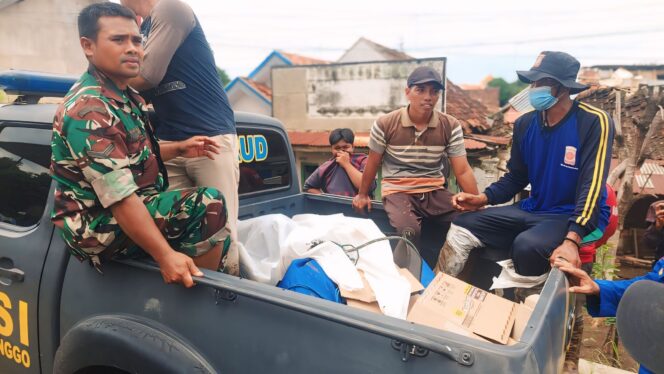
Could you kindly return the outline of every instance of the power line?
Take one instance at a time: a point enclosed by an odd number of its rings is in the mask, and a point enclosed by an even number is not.
[[[664,32],[664,28],[650,29],[612,32],[577,35],[559,36],[507,41],[487,41],[433,46],[427,47],[422,47],[406,48],[406,52],[417,52],[446,49],[457,49],[494,46],[529,44],[541,42],[555,41],[574,40],[591,39],[615,36],[623,36],[645,34]],[[218,42],[213,43],[218,46],[248,49],[266,49],[270,50],[275,49],[275,45],[262,45],[238,43]],[[286,46],[292,50],[318,51],[321,52],[334,52],[345,51],[348,47],[332,47],[310,46]]]

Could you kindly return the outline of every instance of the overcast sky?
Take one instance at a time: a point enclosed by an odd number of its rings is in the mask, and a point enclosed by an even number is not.
[[[543,1],[521,0],[490,1],[468,0],[449,1],[411,0],[338,0],[334,1],[308,0],[230,0],[185,0],[194,10],[202,24],[215,54],[217,64],[228,72],[230,76],[247,75],[274,49],[335,61],[361,36],[392,48],[400,49],[415,57],[448,57],[448,78],[458,83],[475,83],[488,74],[510,80],[517,79],[514,70],[529,68],[540,50],[563,50],[577,57],[583,65],[606,64],[664,63],[664,0],[613,1],[609,0],[556,0]]]

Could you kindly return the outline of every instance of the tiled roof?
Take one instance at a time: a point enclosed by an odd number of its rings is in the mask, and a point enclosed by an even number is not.
[[[279,51],[284,57],[288,58],[293,65],[310,65],[325,64],[329,64],[330,62],[325,60],[314,58],[286,52],[279,50]]]
[[[453,83],[448,78],[446,86],[447,91],[446,96],[447,101],[446,108],[446,112],[459,120],[464,128],[464,133],[468,134],[474,132],[483,132],[489,129],[490,125],[487,118],[490,114],[488,109],[478,101],[472,98],[462,89]]]
[[[496,113],[500,108],[499,98],[500,90],[498,87],[489,87],[489,86],[481,88],[465,88],[469,85],[461,85],[460,87],[473,99],[478,101],[484,105],[487,109],[489,113]]]
[[[633,193],[664,195],[664,161],[660,160],[646,160],[640,169],[635,170],[634,174],[634,178],[632,182],[632,187]],[[619,159],[612,159],[610,169],[613,170],[619,163]]]
[[[514,124],[519,117],[524,114],[514,109],[511,105],[504,114],[504,122],[510,124]]]
[[[288,131],[288,135],[292,145],[297,146],[326,147],[329,147],[329,131]],[[354,145],[357,147],[368,147],[369,139],[369,133],[363,132],[355,133],[355,138]],[[464,139],[466,149],[468,151],[485,149],[488,144],[472,139]]]
[[[240,79],[244,82],[249,85],[262,95],[268,100],[271,101],[272,99],[272,92],[271,88],[264,84],[258,82],[252,79],[245,77],[240,77]]]
[[[645,113],[646,107],[646,98],[642,93],[638,93],[628,98],[623,97],[623,101],[621,117],[621,127],[626,149],[630,150],[634,148],[638,130],[636,125],[641,119]],[[616,92],[620,92],[620,90],[608,87],[595,87],[580,93],[576,99],[604,110],[612,116],[615,109]],[[664,127],[650,139],[649,147],[646,157],[655,160],[664,160]],[[614,155],[617,155],[616,150],[617,142],[614,142]]]
[[[478,134],[469,134],[465,136],[467,139],[471,139],[494,145],[505,146],[509,145],[512,137],[504,136],[494,136]]]

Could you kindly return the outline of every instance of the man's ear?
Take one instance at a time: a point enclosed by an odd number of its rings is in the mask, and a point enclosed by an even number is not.
[[[94,53],[95,47],[95,42],[90,39],[86,37],[80,37],[80,43],[85,55],[87,59],[91,59]]]
[[[410,87],[406,87],[405,90],[405,94],[407,97],[410,93],[411,89]]]

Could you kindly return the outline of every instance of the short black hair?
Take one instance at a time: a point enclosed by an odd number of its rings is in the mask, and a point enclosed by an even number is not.
[[[92,4],[84,8],[78,15],[78,25],[79,37],[84,37],[95,40],[99,31],[98,20],[102,17],[121,17],[129,19],[136,22],[136,16],[133,11],[119,4],[107,2]]]
[[[351,129],[347,128],[337,128],[332,131],[329,136],[329,142],[331,146],[337,143],[342,140],[344,140],[348,143],[353,145],[355,135]]]

